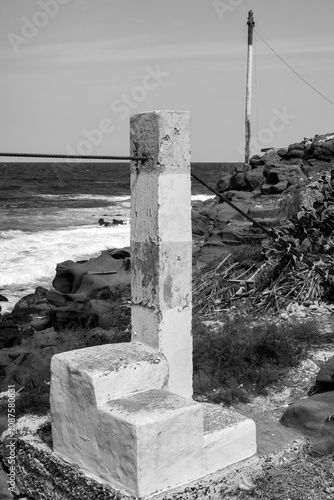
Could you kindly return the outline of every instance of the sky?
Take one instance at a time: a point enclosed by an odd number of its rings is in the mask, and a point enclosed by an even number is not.
[[[255,22],[251,115],[252,130],[251,153],[256,154],[266,147],[284,147],[303,138],[334,131],[334,0],[0,0],[0,152],[58,154],[129,155],[129,117],[133,114],[155,110],[182,110],[191,112],[192,162],[243,162],[247,53],[247,17],[249,9],[253,10]],[[300,77],[288,68],[262,40],[263,38]],[[300,76],[316,89],[311,89]]]

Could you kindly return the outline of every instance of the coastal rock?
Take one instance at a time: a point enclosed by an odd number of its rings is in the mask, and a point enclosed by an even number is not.
[[[280,148],[277,150],[277,154],[282,158],[285,158],[287,154],[288,150],[288,148]]]
[[[199,262],[203,262],[208,263],[214,260],[225,257],[232,251],[230,246],[245,244],[259,244],[266,236],[261,230],[253,226],[253,224],[249,222],[234,222],[232,223],[228,223],[224,229],[214,229],[207,238],[202,247],[198,257]]]
[[[41,287],[38,287],[33,294],[29,294],[18,301],[15,305],[10,317],[22,328],[29,324],[37,330],[40,331],[49,327],[50,325],[50,314],[51,308],[45,297],[47,292],[47,290]]]
[[[1,322],[0,323],[0,349],[13,342],[14,339],[18,336],[19,332],[19,327],[13,320],[9,319],[8,320]]]
[[[256,168],[262,166],[269,165],[276,166],[277,163],[280,164],[281,158],[278,153],[276,148],[274,148],[269,150],[264,154],[262,156],[260,155],[255,155],[250,158],[250,164],[252,168]]]
[[[283,425],[297,429],[310,438],[312,443],[312,450],[323,455],[328,455],[334,453],[334,391],[331,391],[314,395],[308,398],[301,399],[289,406],[282,416],[280,421]]]
[[[263,174],[263,168],[259,167],[251,169],[249,165],[243,164],[236,165],[234,173],[232,175],[229,173],[224,173],[219,180],[217,184],[216,188],[220,193],[224,193],[227,191],[253,191],[258,188],[264,179]]]
[[[282,181],[276,182],[274,183],[264,182],[261,187],[261,193],[264,195],[274,195],[279,194],[285,191],[288,187],[288,183],[287,179]]]
[[[307,150],[307,156],[311,156],[316,159],[328,161],[334,160],[334,133],[329,133],[322,135],[316,135],[314,139],[311,144]]]
[[[23,386],[28,385],[36,386],[40,385],[42,376],[46,382],[50,380],[50,365],[51,357],[57,353],[58,335],[54,328],[50,328],[41,332],[36,332],[25,342],[20,345],[7,348],[3,348],[0,352],[0,364],[4,371],[0,385],[0,391],[6,390],[8,384]]]
[[[326,391],[331,390],[329,391],[334,391],[334,356],[333,356],[323,365],[318,374],[316,380],[316,386],[317,386]],[[333,407],[333,411],[334,413],[334,409]]]
[[[258,189],[264,181],[263,167],[256,167],[248,171],[248,175],[249,181],[253,191]]]
[[[315,175],[321,173],[319,172],[325,171],[331,168],[330,164],[327,161],[321,160],[314,158],[309,158],[303,165],[302,169],[307,177],[312,177]],[[334,165],[333,163],[333,167],[334,169]]]
[[[130,286],[130,248],[121,249],[114,249],[102,252],[99,257],[91,259],[83,263],[76,263],[72,261],[66,261],[57,265],[56,274],[53,284],[55,289],[47,292],[46,297],[51,306],[54,324],[70,324],[74,326],[86,325],[108,327],[111,321],[110,312],[115,301],[119,299],[124,289]]]
[[[127,342],[130,340],[128,332],[120,331],[115,328],[101,329],[103,328],[93,328],[80,331],[72,336],[68,329],[65,331],[57,331],[52,327],[41,332],[33,331],[20,332],[21,344],[4,348],[0,350],[0,365],[1,369],[0,380],[0,392],[7,390],[8,384],[16,385],[17,388],[24,386],[28,388],[45,386],[50,383],[50,365],[52,356],[56,354],[64,351],[97,345],[120,342]]]
[[[112,219],[112,222],[108,222],[106,221],[102,218],[101,217],[98,221],[98,223],[99,225],[107,227],[117,225],[124,225],[125,223],[126,222],[120,219]]]
[[[289,145],[286,155],[289,158],[303,158],[305,153],[305,143],[301,142],[302,143],[296,143]]]
[[[230,173],[226,172],[225,174],[224,172],[218,181],[216,186],[216,190],[221,193],[223,193],[229,189],[230,187],[230,181],[232,176]]]
[[[229,190],[240,191],[251,191],[252,189],[248,173],[248,165],[247,165],[240,164],[235,167],[235,171],[233,175],[232,175],[230,179]]]
[[[286,166],[275,167],[269,168],[266,175],[266,179],[261,188],[261,193],[266,195],[271,194],[276,194],[280,193],[284,191],[290,186],[296,185],[299,186],[307,184],[307,179],[301,170],[299,166],[295,165],[284,165]]]
[[[116,274],[122,269],[128,270],[130,266],[129,261],[130,253],[130,247],[120,249],[113,249],[104,251],[96,258],[90,259],[84,263],[79,264],[70,260],[57,264],[56,271],[56,275],[52,283],[54,288],[59,292],[67,295],[76,293],[79,289],[82,283],[84,275],[99,276]],[[49,295],[47,292],[46,296],[48,299]]]

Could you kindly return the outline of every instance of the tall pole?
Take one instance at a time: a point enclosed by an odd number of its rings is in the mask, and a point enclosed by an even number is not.
[[[253,16],[253,12],[251,9],[248,13],[247,26],[248,24],[248,40],[247,63],[246,90],[246,99],[245,122],[245,163],[248,164],[250,157],[250,151],[251,129],[251,97],[252,75],[253,51],[253,32],[255,24]]]

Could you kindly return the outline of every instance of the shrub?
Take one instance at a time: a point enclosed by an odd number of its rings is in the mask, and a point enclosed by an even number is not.
[[[277,324],[267,321],[254,325],[250,325],[249,320],[241,315],[232,320],[227,319],[223,327],[216,331],[212,331],[197,319],[193,323],[193,353],[194,371],[203,371],[210,382],[211,393],[210,398],[213,402],[222,402],[230,404],[236,401],[246,401],[250,396],[265,394],[269,386],[282,380],[290,367],[297,366],[311,345],[319,342],[319,334],[316,322],[307,320],[303,323],[286,325],[282,324]]]

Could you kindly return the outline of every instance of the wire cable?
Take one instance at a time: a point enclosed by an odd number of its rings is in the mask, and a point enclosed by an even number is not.
[[[105,160],[127,160],[140,161],[144,162],[148,159],[146,154],[130,156],[105,156],[83,155],[74,155],[52,154],[44,154],[22,153],[4,153],[0,153],[0,157],[19,157],[42,158],[49,158],[72,159],[82,159]]]
[[[312,85],[284,60],[258,32],[254,27],[254,30],[259,37],[285,65],[295,74],[305,83],[312,89],[331,104],[334,105],[334,102],[332,101],[323,94]]]

